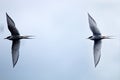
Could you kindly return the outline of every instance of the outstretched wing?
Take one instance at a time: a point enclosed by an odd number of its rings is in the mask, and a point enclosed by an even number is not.
[[[20,44],[20,40],[13,40],[12,43],[12,55],[13,67],[15,66],[18,60],[19,56],[19,52]]]
[[[90,28],[93,33],[93,35],[101,35],[101,34],[98,28],[97,29],[97,25],[95,21],[90,15],[88,12],[88,16],[89,24]]]
[[[9,18],[9,16],[6,12],[7,22],[8,28],[11,33],[11,35],[20,35],[19,32],[15,26],[15,24],[13,20],[12,20],[10,16]]]
[[[101,54],[101,47],[102,41],[100,40],[95,40],[94,43],[94,61],[95,67],[96,67],[100,60]]]

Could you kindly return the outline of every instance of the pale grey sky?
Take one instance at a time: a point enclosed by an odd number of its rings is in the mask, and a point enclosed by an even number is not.
[[[120,30],[120,4],[120,0],[0,0],[0,29],[5,29],[0,34],[0,48],[1,46],[0,53],[0,79],[3,80],[60,80],[119,80],[120,78],[119,73],[120,75]],[[16,26],[22,35],[34,35],[36,39],[26,40],[21,40],[20,52],[20,56],[15,68],[12,68],[11,44],[11,41],[6,40],[3,38],[11,34],[8,31],[6,22],[6,18],[5,14],[6,12],[10,15],[15,22]],[[96,20],[98,27],[103,34],[106,35],[115,36],[115,39],[109,40],[103,40],[101,52],[101,59],[97,67],[94,67],[93,50],[93,41],[85,39],[92,34],[89,28],[88,22],[88,18],[87,13],[90,13],[92,17]]]

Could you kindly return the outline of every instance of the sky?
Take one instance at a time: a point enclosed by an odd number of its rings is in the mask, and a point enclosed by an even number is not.
[[[120,25],[120,0],[0,0],[0,45],[0,79],[3,80],[60,80],[119,80],[120,78],[120,41],[120,31],[119,33]],[[7,27],[6,20],[6,11],[9,16],[13,19],[15,23],[17,28],[22,35],[33,35],[34,39],[25,40],[21,40],[19,59],[15,67],[13,69],[12,63],[11,48],[12,42],[3,38],[8,37],[10,33]],[[97,23],[97,25],[103,35],[106,35],[115,37],[114,39],[106,40],[102,40],[101,58],[99,63],[95,69],[93,55],[93,41],[86,39],[88,37],[92,35],[92,33],[89,28],[87,12],[94,18]]]

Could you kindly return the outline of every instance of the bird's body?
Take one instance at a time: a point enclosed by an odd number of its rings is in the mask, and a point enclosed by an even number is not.
[[[20,36],[20,34],[16,27],[14,22],[11,17],[8,17],[10,16],[6,13],[7,22],[8,28],[11,33],[11,36],[6,37],[5,39],[12,40],[12,49],[11,47],[12,53],[13,67],[15,66],[18,60],[19,56],[19,51],[20,43],[20,39],[31,39],[28,37],[32,37],[30,36]]]
[[[106,36],[99,35],[95,36],[94,35],[89,37],[88,38],[88,39],[93,40],[97,40],[106,39],[110,39],[110,37]]]
[[[87,38],[94,41],[94,48],[93,46],[94,53],[93,51],[94,55],[94,58],[95,68],[99,62],[101,55],[101,47],[102,41],[100,40],[105,39],[110,39],[110,37],[108,36],[102,36],[101,33],[97,27],[97,25],[95,21],[90,15],[89,13],[88,15],[89,25],[91,30],[93,34],[94,35]]]
[[[89,39],[92,40],[99,40],[103,39],[103,36],[99,35],[97,36],[90,36]]]
[[[10,36],[6,37],[6,39],[13,40],[26,39],[31,39],[29,37],[31,36],[26,36],[14,35],[15,36]]]

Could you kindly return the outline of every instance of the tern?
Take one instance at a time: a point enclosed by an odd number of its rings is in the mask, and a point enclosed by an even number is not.
[[[12,47],[11,48],[12,52],[12,56],[13,68],[15,66],[18,60],[19,56],[20,40],[21,39],[30,39],[31,36],[20,36],[20,34],[16,27],[14,22],[10,16],[6,13],[7,24],[8,28],[11,33],[11,36],[6,37],[5,39],[11,40],[12,42]]]
[[[94,57],[94,61],[95,67],[96,67],[100,60],[101,54],[101,49],[102,39],[111,39],[110,36],[102,36],[101,32],[100,31],[97,27],[97,25],[95,21],[90,15],[88,12],[88,19],[90,28],[93,34],[94,35],[87,38],[94,41],[94,47],[93,48],[94,52],[93,50]]]

